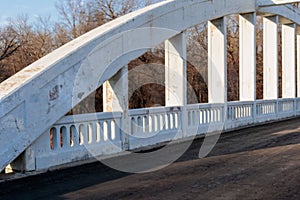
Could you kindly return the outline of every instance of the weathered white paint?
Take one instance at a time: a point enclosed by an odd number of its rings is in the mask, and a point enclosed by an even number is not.
[[[223,103],[227,101],[227,46],[225,17],[217,20],[211,21],[208,22],[208,99],[209,103]]]
[[[186,37],[185,33],[181,33],[165,41],[165,104],[167,107],[174,106],[184,106],[181,114],[181,118],[182,134],[187,135],[187,113],[185,107],[187,104],[187,68]]]
[[[131,60],[142,54],[148,49],[174,36],[192,26],[209,20],[214,19],[233,13],[254,12],[256,8],[256,2],[252,0],[237,1],[233,0],[220,0],[216,1],[206,0],[191,1],[175,0],[173,1],[165,1],[134,12],[106,24],[76,39],[36,62],[4,82],[0,86],[0,144],[1,148],[0,159],[0,171],[10,163],[44,132],[67,112],[95,89],[109,79]],[[147,28],[140,30],[136,28]]]
[[[239,31],[240,35],[239,40],[239,53],[240,67],[239,71],[240,75],[239,83],[240,93],[240,101],[254,101],[256,98],[256,14],[250,13],[252,14],[239,15],[239,27],[240,27]]]
[[[262,13],[280,15],[289,19],[297,24],[300,24],[300,14],[296,9],[286,6],[256,8],[258,4],[256,0],[172,0],[162,2],[121,17],[84,35],[69,43],[31,65],[6,81],[0,84],[0,171],[17,157],[67,112],[95,89],[108,80],[130,61],[142,54],[148,49],[172,37],[194,25],[235,13],[248,13],[258,11]],[[224,96],[221,100],[226,101]]]
[[[233,130],[274,120],[280,120],[300,114],[300,98],[294,99],[263,100],[253,101],[230,102],[226,105],[228,110],[225,119],[223,115],[225,104],[201,104],[187,105],[186,110],[188,117],[187,125],[189,130],[196,130],[190,131],[188,136],[182,135],[182,119],[183,107],[163,107],[129,110],[130,122],[129,124],[131,132],[129,138],[128,149],[133,150],[145,147],[154,146],[164,142],[179,140],[185,137],[194,137],[198,135],[219,131],[218,127],[223,127],[225,121],[224,131]],[[123,141],[119,140],[122,136],[120,127],[116,126],[115,130],[116,136],[111,139],[111,130],[108,126],[102,131],[104,122],[108,122],[121,120],[124,113],[118,112],[113,113],[104,113],[70,116],[64,117],[52,127],[59,129],[66,126],[66,133],[70,132],[72,125],[79,131],[72,131],[73,135],[70,139],[67,134],[63,136],[63,141],[71,145],[60,147],[60,138],[57,138],[56,144],[54,149],[50,149],[50,138],[49,131],[45,132],[31,147],[31,156],[23,157],[22,165],[13,165],[13,169],[29,171],[36,170],[36,171],[45,170],[56,166],[92,158],[95,156],[113,155],[126,150],[121,148]],[[96,125],[91,130],[92,141],[81,144],[77,142],[79,137],[88,137],[80,134],[80,124],[86,127]],[[75,123],[73,117],[77,119]]]
[[[103,111],[106,112],[127,112],[128,110],[128,66],[125,66],[111,78],[103,84]]]
[[[106,112],[123,112],[121,121],[123,122],[119,124],[117,124],[120,129],[120,137],[122,141],[122,149],[124,150],[128,149],[128,134],[130,134],[129,127],[130,120],[128,114],[129,107],[128,86],[128,76],[129,78],[128,66],[125,66],[120,70],[111,78],[103,84],[103,111]]]
[[[280,19],[290,20],[288,21],[293,22],[297,24],[300,24],[300,17],[299,19],[300,14],[300,10],[297,8],[291,5],[279,5],[281,6],[262,7],[258,8],[257,12],[261,15],[272,16],[273,16],[277,15],[283,17]]]
[[[285,4],[297,3],[300,2],[299,0],[257,0],[257,5],[262,7],[265,6],[273,6]]]
[[[282,27],[282,98],[294,98],[296,94],[296,77],[295,52],[296,50],[295,46],[296,32],[296,28],[295,24],[283,24]]]
[[[181,33],[165,41],[165,82],[166,82],[165,86],[166,106],[185,106],[187,101],[186,88],[187,81],[186,78],[186,37],[184,33]]]
[[[129,149],[132,150],[139,148],[158,144],[163,142],[179,139],[183,137],[182,133],[184,129],[182,127],[182,119],[183,107],[158,107],[156,108],[138,109],[132,110],[131,109],[129,113],[131,121],[130,126],[130,131],[131,130],[129,138]]]
[[[264,99],[277,99],[278,95],[278,16],[273,16],[271,17],[264,17],[263,20],[263,29],[264,27],[263,34],[263,65],[264,69],[263,74],[264,78],[264,82],[263,84],[264,88],[263,94],[264,92]]]

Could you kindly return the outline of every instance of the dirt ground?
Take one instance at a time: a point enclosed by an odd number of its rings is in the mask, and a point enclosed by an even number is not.
[[[98,199],[163,199],[167,200],[182,199],[253,199],[300,199],[300,118],[245,129],[224,134],[208,157],[198,160],[199,149],[203,141],[202,139],[195,140],[189,149],[178,161],[167,167],[158,171],[140,174],[131,174],[117,171],[109,168],[99,162],[48,173],[18,180],[0,183],[0,199]],[[125,156],[115,159],[127,159]],[[176,144],[171,152],[176,150]]]

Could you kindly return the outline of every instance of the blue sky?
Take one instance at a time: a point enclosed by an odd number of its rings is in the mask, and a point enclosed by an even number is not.
[[[7,18],[12,17],[14,18],[23,14],[28,14],[30,20],[34,21],[37,16],[47,16],[51,15],[52,22],[53,21],[58,20],[58,15],[54,4],[60,0],[0,0],[0,25],[4,25],[7,20]]]

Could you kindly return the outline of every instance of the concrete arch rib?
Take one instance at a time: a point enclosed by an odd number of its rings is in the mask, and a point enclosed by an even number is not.
[[[258,9],[258,13],[259,13],[267,15],[277,15],[282,17],[286,19],[287,20],[289,20],[294,23],[299,25],[300,23],[300,10],[295,7],[294,7],[290,5],[282,5],[278,6],[262,7]]]
[[[173,36],[187,28],[205,21],[215,19],[233,13],[242,13],[255,12],[256,8],[256,1],[252,0],[173,0],[159,3],[129,14],[96,29],[84,35],[60,48],[26,68],[0,85],[0,171],[17,157],[44,132],[47,130],[67,112],[72,108],[72,91],[74,84],[80,84],[89,91],[98,86],[111,77],[123,66],[146,51],[146,47],[154,46]],[[102,77],[96,85],[87,81],[82,81],[78,83],[73,83],[82,65],[87,65],[93,68],[86,73],[82,73],[83,80],[88,80],[90,75]],[[127,31],[137,29],[145,31],[142,36],[142,40],[135,40],[130,34],[119,34]],[[78,95],[78,102],[89,94]],[[154,31],[162,28],[165,30],[163,33]],[[117,51],[113,51],[113,47],[118,47],[123,46]],[[121,39],[112,40],[112,38],[119,35]]]

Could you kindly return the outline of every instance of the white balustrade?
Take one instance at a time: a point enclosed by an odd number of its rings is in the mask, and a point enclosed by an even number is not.
[[[300,115],[300,98],[296,98],[295,100],[296,114],[297,116]]]
[[[203,134],[209,131],[210,132],[216,131],[220,129],[223,129],[224,119],[224,104],[198,104],[196,105],[189,105],[187,106],[188,120],[188,127],[189,133],[186,135],[191,136],[199,134]]]
[[[134,110],[130,110],[129,114],[131,121],[131,132],[129,138],[130,149],[133,149],[146,146],[168,141],[182,137],[182,132],[181,127],[182,123],[182,114],[181,107],[158,107],[160,108],[138,109]]]
[[[254,121],[254,102],[229,102],[228,105],[227,117],[226,128],[230,129],[234,128],[248,125],[253,123]]]
[[[219,131],[227,131],[269,121],[282,119],[300,115],[300,98],[294,99],[262,100],[243,102],[228,102],[226,114],[224,104],[201,104],[187,105],[185,111],[187,114],[183,115],[184,110],[183,107],[162,107],[130,110],[129,115],[130,123],[128,132],[121,130],[122,123],[129,123],[123,121],[122,112],[108,113],[102,113],[67,116],[58,121],[50,130],[42,135],[30,148],[34,153],[34,164],[29,165],[36,170],[46,169],[50,167],[77,161],[88,159],[94,156],[110,155],[127,150],[123,146],[122,136],[127,135],[129,142],[129,151],[143,147],[152,146],[161,143],[193,136]],[[182,128],[183,116],[187,117],[187,123],[188,133],[184,134]]]
[[[278,102],[278,119],[283,118],[294,116],[296,114],[295,101],[296,100],[289,98],[291,99],[279,99]]]
[[[277,115],[278,105],[276,100],[259,100],[258,102],[257,100],[256,109],[257,117],[256,121],[261,122],[268,121],[276,119]]]
[[[120,126],[122,113],[116,113],[101,113],[67,116],[58,121],[54,126],[33,144],[30,148],[34,149],[35,152],[39,152],[35,156],[35,164],[37,169],[44,169],[50,167],[72,162],[79,161],[91,158],[95,156],[115,154],[122,151],[121,134]]]

